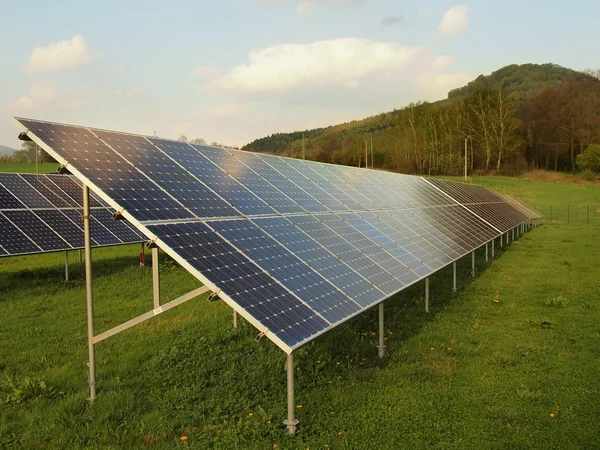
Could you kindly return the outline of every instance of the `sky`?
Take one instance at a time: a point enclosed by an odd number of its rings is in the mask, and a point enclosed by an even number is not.
[[[508,0],[500,1],[296,0],[143,1],[139,0],[67,1],[31,0],[25,4],[9,0],[0,1],[0,143],[18,149],[17,130],[10,118],[17,116],[172,138],[182,135],[238,146],[273,133],[309,129],[363,118],[419,101],[435,101],[446,97],[449,90],[511,63],[553,63],[579,70],[600,68],[597,27],[600,7],[598,0]]]

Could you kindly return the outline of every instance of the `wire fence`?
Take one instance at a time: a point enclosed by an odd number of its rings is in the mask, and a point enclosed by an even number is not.
[[[544,215],[544,222],[551,223],[558,223],[586,225],[600,225],[600,205],[567,205],[562,204],[558,205],[531,205]]]

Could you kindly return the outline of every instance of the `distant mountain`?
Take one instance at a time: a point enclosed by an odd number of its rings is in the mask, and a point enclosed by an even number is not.
[[[458,102],[480,88],[503,87],[506,92],[517,100],[517,112],[521,115],[523,102],[527,95],[549,86],[553,86],[581,73],[552,63],[536,64],[508,65],[488,75],[480,75],[465,86],[451,90],[448,94],[448,98],[433,103],[441,108],[454,102]],[[393,111],[384,113],[346,123],[334,125],[327,127],[288,133],[278,133],[257,139],[244,146],[244,150],[297,156],[301,153],[302,145],[308,150],[314,145],[315,141],[329,134],[336,134],[343,139],[349,134],[361,135],[384,132],[393,128],[397,123],[397,118],[402,112],[400,108]]]
[[[535,91],[548,86],[565,81],[580,72],[551,63],[545,64],[536,64],[508,65],[488,75],[480,75],[474,80],[463,87],[451,90],[448,94],[449,99],[468,96],[476,90],[480,88],[485,88],[502,87],[508,94],[515,93],[521,94],[519,97],[524,93]]]
[[[2,145],[0,145],[0,156],[12,156],[13,154],[16,150],[12,148]]]

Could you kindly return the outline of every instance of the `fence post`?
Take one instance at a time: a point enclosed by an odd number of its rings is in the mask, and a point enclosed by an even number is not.
[[[587,205],[586,210],[587,208],[586,219],[586,224],[589,225],[589,205]]]

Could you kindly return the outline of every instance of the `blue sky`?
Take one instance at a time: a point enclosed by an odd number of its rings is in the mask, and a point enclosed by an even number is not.
[[[309,0],[151,1],[30,1],[25,3],[0,0],[0,78],[0,144],[18,147],[17,130],[9,119],[14,115],[169,137],[182,135],[239,146],[273,132],[311,128],[361,118],[421,100],[444,99],[448,90],[464,84],[474,77],[512,63],[551,62],[579,70],[600,68],[597,35],[598,1],[506,0],[502,2],[476,1]]]

